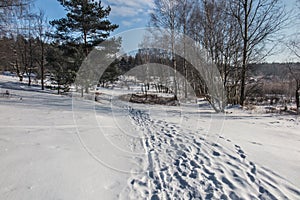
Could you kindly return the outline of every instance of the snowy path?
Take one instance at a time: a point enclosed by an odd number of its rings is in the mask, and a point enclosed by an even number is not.
[[[102,98],[100,103],[74,98],[59,96],[40,91],[36,88],[30,88],[18,83],[0,79],[1,91],[9,89],[13,96],[0,98],[0,199],[6,200],[75,199],[201,199],[300,199],[299,177],[300,165],[300,145],[299,120],[290,116],[270,116],[246,114],[242,112],[233,113],[225,118],[215,116],[206,108],[198,110],[193,106],[171,107],[138,105],[121,102],[116,99]],[[113,98],[120,94],[114,90]],[[223,129],[219,135],[220,127]]]
[[[132,177],[128,184],[129,197],[132,199],[138,199],[150,197],[152,199],[239,199],[298,199],[300,195],[299,190],[279,175],[266,168],[258,166],[253,162],[249,160],[240,146],[223,137],[220,138],[233,146],[234,152],[224,148],[218,144],[210,141],[205,136],[190,130],[183,130],[177,125],[160,120],[152,120],[149,115],[139,110],[130,109],[131,119],[146,134],[145,145],[148,155],[148,172]]]

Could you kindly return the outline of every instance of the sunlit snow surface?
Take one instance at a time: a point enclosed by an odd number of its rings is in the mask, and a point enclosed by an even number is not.
[[[300,199],[300,126],[298,116],[251,113],[237,109],[230,109],[226,115],[217,114],[204,102],[198,106],[193,102],[174,107],[135,104],[119,101],[118,96],[128,91],[117,89],[113,90],[101,89],[100,103],[74,96],[61,96],[49,91],[42,91],[37,87],[29,87],[20,83],[15,78],[0,76],[0,123],[1,127],[0,138],[0,199],[20,200],[49,199],[188,199]],[[2,94],[7,90],[11,92],[9,96]]]

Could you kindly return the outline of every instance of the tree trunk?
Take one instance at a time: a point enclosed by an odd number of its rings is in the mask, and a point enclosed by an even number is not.
[[[244,105],[245,95],[245,80],[246,74],[245,76],[246,72],[246,62],[244,57],[243,59],[242,70],[241,79],[241,83],[240,98],[240,105],[242,106]]]
[[[44,45],[42,41],[41,43],[41,52],[42,50],[41,54],[42,52],[41,57],[41,89],[44,90]]]
[[[185,98],[187,101],[188,95],[188,80],[187,82],[188,74],[187,65],[185,57],[186,57],[186,22],[185,20],[184,27],[184,50],[183,55],[184,53],[183,60],[184,74],[185,78],[184,83],[184,90]]]
[[[170,30],[172,31],[171,39],[172,57],[172,64],[174,71],[174,97],[177,98],[177,92],[178,94],[177,87],[177,79],[176,81],[177,73],[177,68],[176,64],[175,51],[174,53],[175,49],[175,38],[174,29]]]
[[[300,89],[299,84],[296,89],[295,96],[296,94],[295,98],[296,96],[296,102],[297,114],[299,114],[300,110],[299,111],[300,107],[300,101],[299,94],[300,96],[299,91]]]
[[[245,97],[245,83],[246,73],[247,63],[248,41],[248,19],[249,15],[248,6],[248,0],[245,0],[244,4],[243,5],[245,17],[244,22],[244,27],[243,44],[243,52],[242,67],[241,82],[240,105],[242,106],[244,105]]]

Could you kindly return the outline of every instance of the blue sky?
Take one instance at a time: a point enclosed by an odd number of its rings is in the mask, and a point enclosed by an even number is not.
[[[138,50],[138,44],[142,41],[144,33],[143,29],[147,26],[149,19],[150,13],[154,5],[152,0],[102,0],[102,5],[106,7],[106,6],[110,6],[112,10],[109,16],[111,22],[119,25],[119,28],[114,31],[110,36],[121,36],[123,39],[123,43],[122,48],[124,52],[131,53],[126,50]],[[66,13],[63,7],[59,4],[57,0],[36,0],[35,4],[35,8],[44,10],[48,20],[59,19],[65,17]],[[126,32],[133,29],[137,29],[139,30]]]
[[[102,5],[106,6],[109,5],[112,10],[109,17],[112,23],[118,24],[119,28],[115,32],[115,34],[134,28],[138,28],[147,26],[148,21],[150,12],[154,5],[152,0],[102,0]],[[61,18],[65,16],[65,12],[62,6],[55,0],[36,0],[35,7],[44,10],[49,20],[53,19],[57,19]]]
[[[109,18],[111,22],[119,25],[119,27],[112,35],[118,34],[124,31],[129,30],[136,28],[144,28],[148,24],[150,13],[154,5],[153,0],[102,0],[102,4],[105,6],[110,5],[112,9]],[[36,8],[40,8],[45,11],[45,13],[49,20],[62,18],[66,14],[63,8],[58,2],[57,0],[36,0],[35,5]],[[285,62],[287,58],[289,53],[287,49],[279,49],[280,53],[270,57],[267,61],[273,62],[278,62],[282,61]],[[294,33],[300,29],[298,24],[293,24],[291,27],[284,31],[286,35]],[[296,0],[286,0],[282,2],[284,2],[289,10],[295,8],[295,4]]]

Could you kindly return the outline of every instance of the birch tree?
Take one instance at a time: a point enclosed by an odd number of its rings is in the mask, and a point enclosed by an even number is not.
[[[177,11],[182,8],[180,8],[178,0],[155,0],[154,3],[155,5],[154,12],[151,14],[150,25],[156,28],[163,28],[163,29],[168,31],[169,36],[170,46],[169,48],[171,53],[172,68],[174,69],[174,77],[173,81],[174,87],[174,94],[176,99],[177,97],[178,89],[176,77],[177,75],[177,65],[175,57],[175,48],[176,34],[176,30],[178,31],[180,24],[177,17]]]

